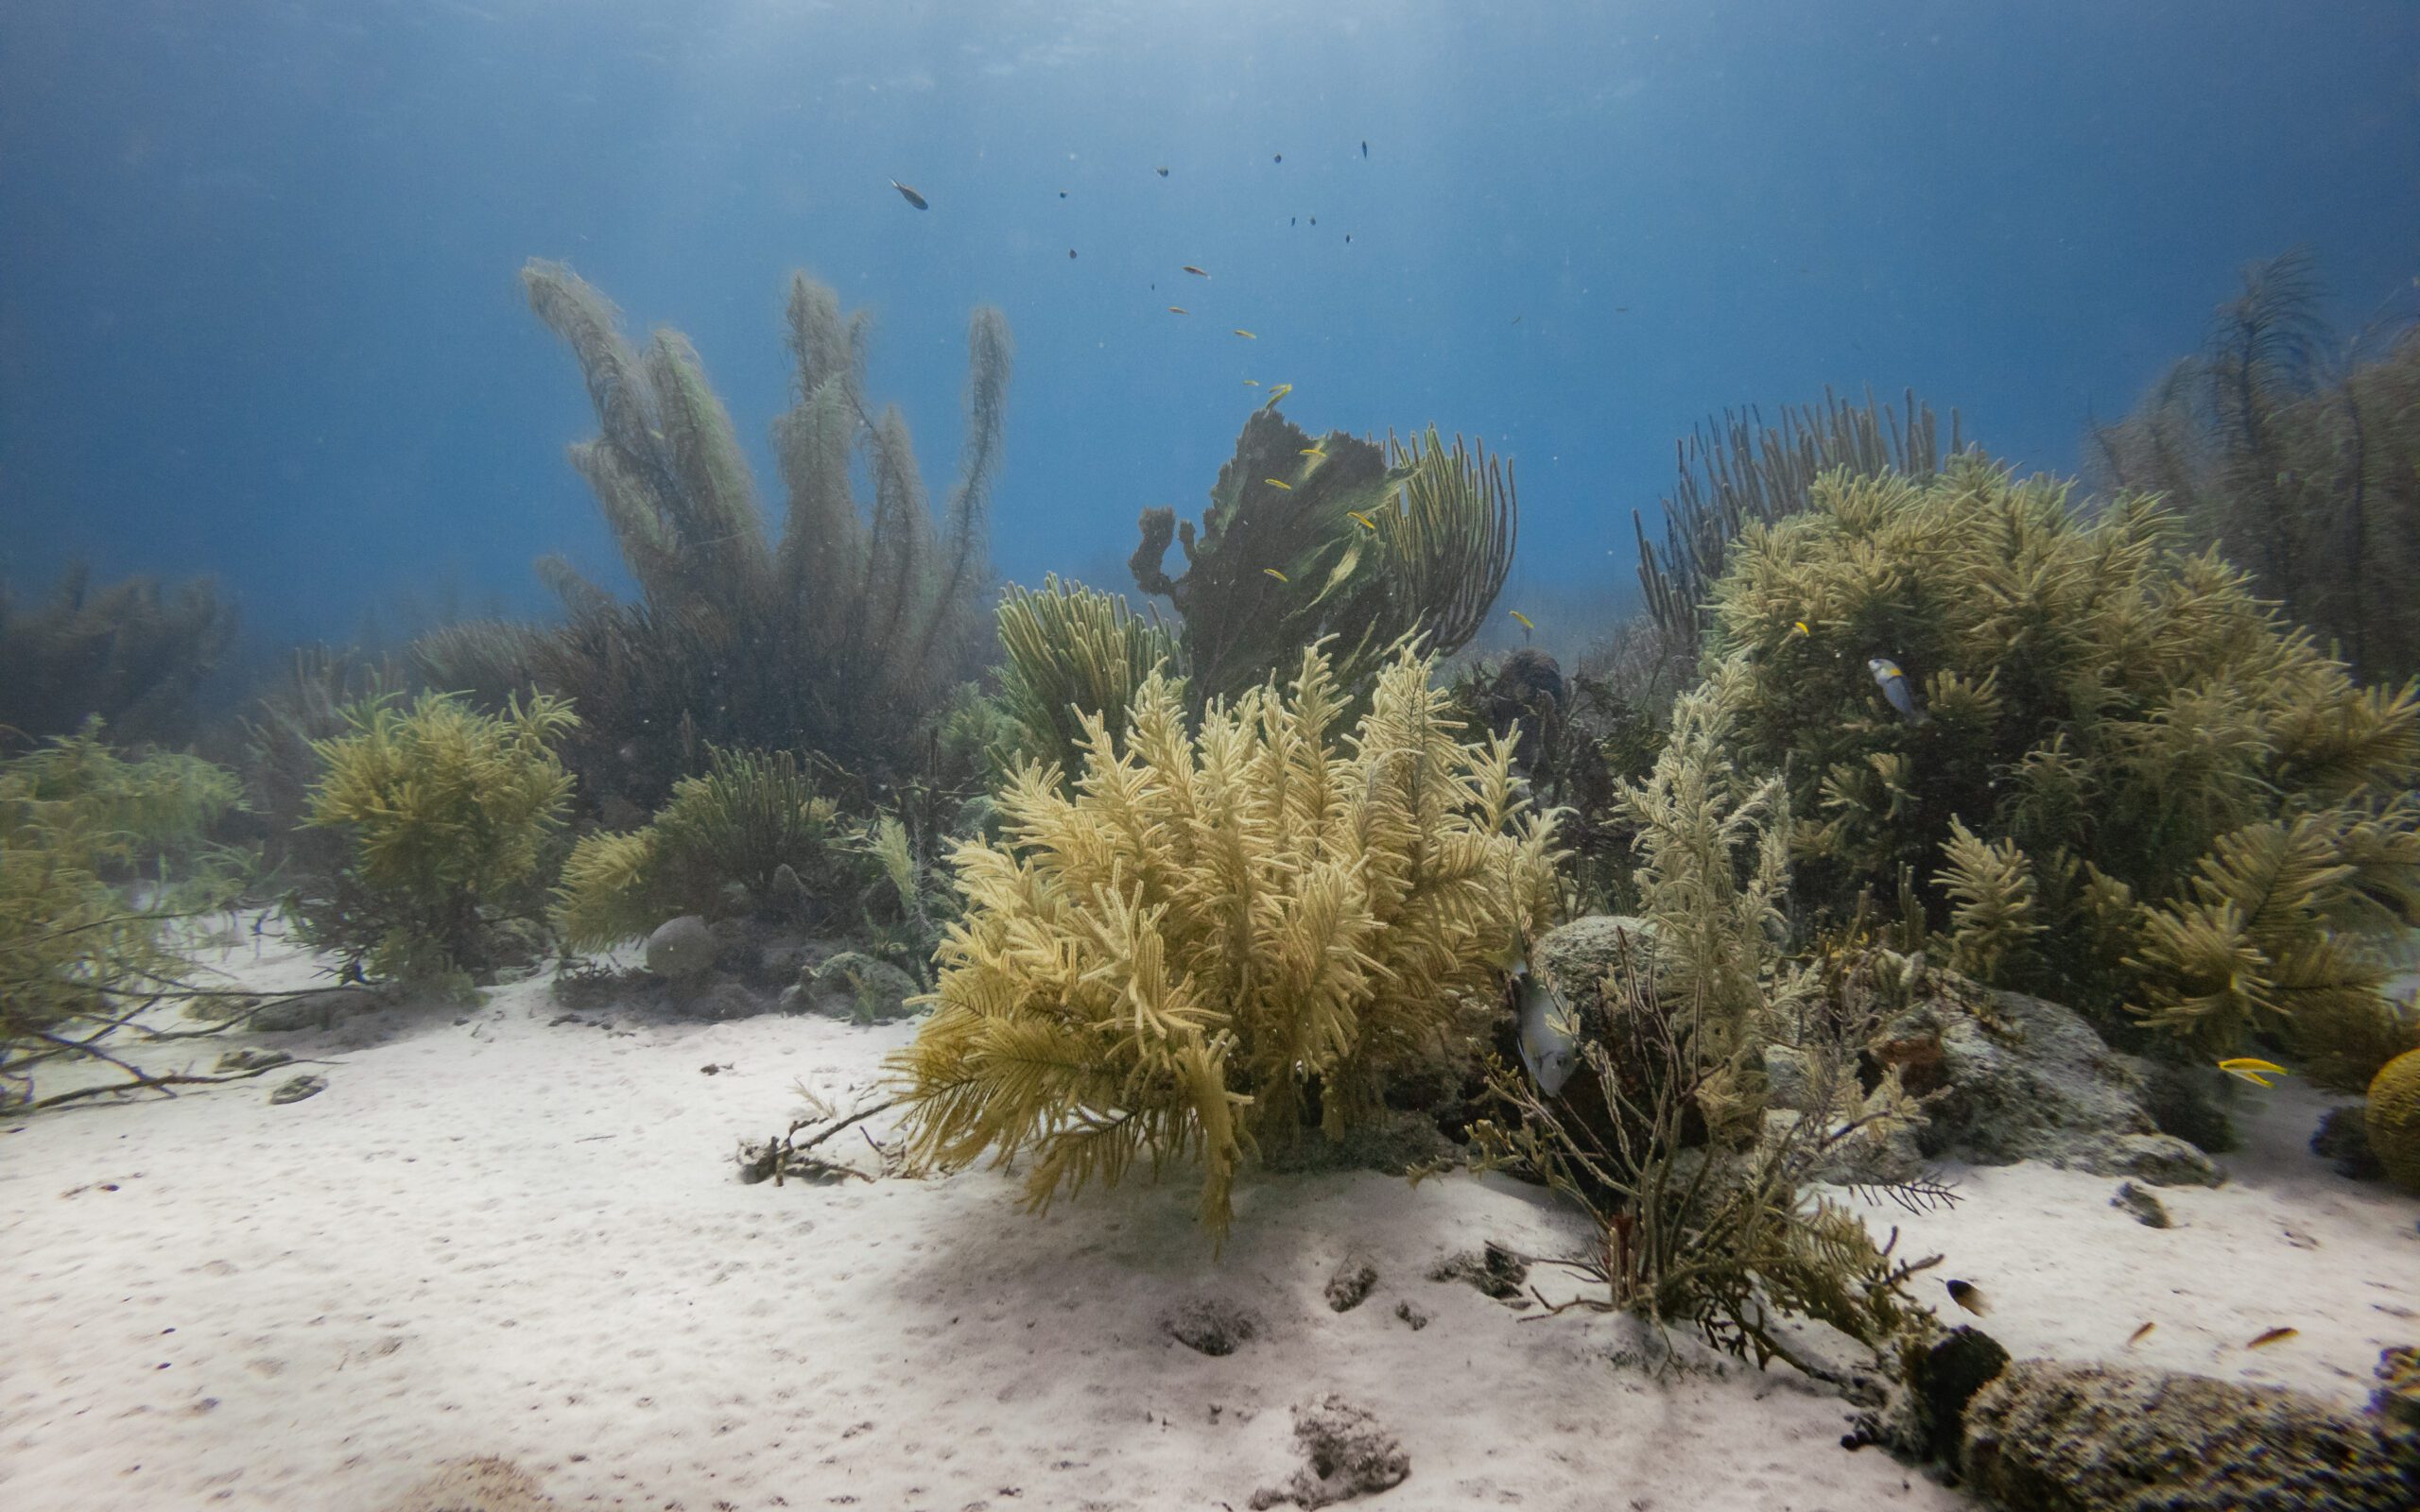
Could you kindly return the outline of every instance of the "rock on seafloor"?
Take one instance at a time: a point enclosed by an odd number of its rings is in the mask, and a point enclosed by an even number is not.
[[[1976,1395],[1965,1410],[1960,1463],[1970,1488],[2005,1512],[2411,1512],[2420,1505],[2420,1438],[2377,1417],[2342,1412],[2301,1393],[2196,1375],[2035,1359],[2012,1365]]]
[[[1284,1483],[1255,1491],[1249,1503],[1253,1509],[1265,1509],[1288,1503],[1308,1510],[1391,1489],[1409,1475],[1409,1459],[1397,1437],[1384,1431],[1370,1412],[1332,1393],[1294,1408],[1294,1433],[1298,1447],[1307,1463]]]
[[[717,942],[703,917],[684,914],[663,923],[648,936],[645,948],[645,967],[650,973],[667,980],[682,981],[696,978],[713,967],[717,951]]]

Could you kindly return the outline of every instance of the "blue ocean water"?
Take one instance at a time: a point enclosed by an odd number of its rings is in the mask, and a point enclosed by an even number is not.
[[[788,394],[777,319],[789,268],[804,266],[878,316],[873,388],[906,407],[931,479],[954,472],[969,308],[1002,306],[1019,352],[991,549],[1005,577],[1071,572],[1119,588],[1142,507],[1197,509],[1263,384],[1292,383],[1288,413],[1313,431],[1439,425],[1480,437],[1516,463],[1523,532],[1512,602],[1621,601],[1634,584],[1631,520],[1670,486],[1674,439],[1712,409],[1911,387],[2019,465],[2074,472],[2087,417],[2121,413],[2202,332],[2243,263],[2299,246],[2316,254],[2344,325],[2411,288],[2420,252],[2420,8],[2400,0],[2310,5],[2237,0],[1648,0],[1628,4],[802,4],[785,0],[5,0],[0,16],[0,567],[29,591],[77,555],[106,575],[216,573],[264,643],[355,633],[365,613],[440,601],[542,612],[530,558],[555,549],[610,575],[614,548],[562,449],[594,430],[575,363],[526,308],[515,273],[531,255],[565,259],[645,327],[671,323],[694,338],[778,502],[764,433]]]

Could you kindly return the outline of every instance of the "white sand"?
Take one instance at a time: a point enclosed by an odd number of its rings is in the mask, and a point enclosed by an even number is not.
[[[0,1317],[0,1503],[17,1512],[203,1507],[379,1508],[447,1463],[487,1454],[518,1464],[566,1507],[1235,1508],[1298,1468],[1288,1409],[1332,1390],[1373,1412],[1410,1453],[1410,1478],[1364,1505],[1382,1508],[1832,1509],[1957,1507],[1964,1500],[1879,1453],[1839,1449],[1849,1409],[1781,1369],[1645,1371],[1635,1324],[1584,1314],[1536,1321],[1426,1269],[1490,1238],[1535,1253],[1572,1247],[1571,1225],[1521,1186],[1456,1177],[1421,1186],[1364,1174],[1254,1181],[1244,1190],[1228,1252],[1215,1263],[1193,1226],[1191,1181],[1092,1195],[1032,1218],[1000,1173],[826,1187],[740,1185],[730,1159],[737,1137],[776,1131],[802,1079],[844,1102],[910,1032],[773,1017],[723,1024],[548,1025],[562,1011],[538,982],[501,990],[459,1025],[449,1011],[261,1040],[330,1060],[328,1091],[286,1108],[265,1103],[285,1074],[165,1101],[20,1118],[0,1140],[0,1200],[11,1276]],[[2158,1234],[2102,1206],[2114,1182],[2031,1168],[1968,1174],[1964,1208],[1909,1225],[1996,1299],[1989,1326],[2019,1352],[2115,1353],[2137,1320],[2161,1323],[2142,1357],[2357,1395],[2377,1344],[2420,1336],[2392,1307],[2420,1311],[2420,1204],[2355,1187],[2266,1144],[2229,1191],[2166,1194],[2184,1227]],[[1261,1336],[1219,1359],[1178,1345],[1160,1320],[1195,1297],[1232,1297],[1262,1314]],[[1376,1265],[1377,1290],[1353,1312],[1331,1312],[1322,1287],[1349,1253]],[[273,950],[241,967],[248,982],[298,981],[308,963]],[[2310,1108],[2288,1095],[2261,1132],[2291,1152]],[[2232,1345],[2274,1322],[2303,1329],[2293,1345],[2247,1357]],[[1393,1314],[1403,1301],[1433,1319],[1417,1332]]]
[[[1951,1320],[1976,1321],[2016,1355],[2127,1362],[2300,1389],[2355,1407],[2366,1401],[2381,1348],[2420,1343],[2420,1202],[2381,1184],[2349,1181],[2307,1148],[2325,1108],[2342,1102],[2288,1080],[2265,1091],[2245,1086],[2235,1100],[2244,1147],[2218,1159],[2230,1179],[2221,1188],[2147,1188],[2167,1208],[2175,1227],[2156,1230],[2109,1204],[2120,1181],[2031,1163],[1951,1171],[1963,1200],[1952,1211],[1911,1216],[1886,1203],[1861,1207],[1877,1233],[1896,1223],[1910,1250],[1945,1257],[1932,1277],[1962,1279],[1983,1287],[1990,1316],[1968,1320],[1936,1281],[1925,1295]],[[2256,1349],[2245,1345],[2279,1326],[2298,1330],[2298,1337]],[[2154,1330],[2131,1349],[2127,1340],[2147,1321]]]

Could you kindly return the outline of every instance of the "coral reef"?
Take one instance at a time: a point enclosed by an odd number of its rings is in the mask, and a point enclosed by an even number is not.
[[[236,636],[236,613],[207,578],[165,590],[156,578],[137,576],[95,587],[87,564],[70,564],[45,601],[31,609],[20,606],[5,582],[0,582],[0,738],[34,742],[73,733],[97,715],[120,743],[180,744],[195,734],[197,692],[223,664]]]
[[[1993,1504],[2013,1512],[2404,1512],[2420,1503],[2420,1444],[2381,1420],[2344,1414],[2294,1392],[2185,1374],[2029,1359],[2010,1366],[1967,1403],[1960,1464],[1969,1486]]]
[[[872,878],[854,830],[841,821],[835,802],[820,795],[797,757],[786,751],[711,750],[704,774],[679,780],[666,805],[640,830],[583,835],[563,864],[555,919],[566,949],[594,951],[646,935],[675,916],[781,918],[804,927],[838,916]]]
[[[2420,1194],[2420,1050],[2406,1052],[2380,1069],[2369,1085],[2363,1122],[2367,1141],[2388,1178],[2409,1191]]]
[[[1146,510],[1131,568],[1145,593],[1168,596],[1182,619],[1181,645],[1194,707],[1239,696],[1277,673],[1301,646],[1333,636],[1336,680],[1350,695],[1358,695],[1401,643],[1416,638],[1419,649],[1441,658],[1461,647],[1477,631],[1509,573],[1518,523],[1510,469],[1457,438],[1449,450],[1435,430],[1381,444],[1333,431],[1316,442],[1271,406],[1247,421],[1233,458],[1222,467],[1199,531],[1166,507]],[[1186,570],[1171,579],[1163,562],[1172,540],[1184,547]]]
[[[1071,798],[1043,769],[1026,766],[1001,797],[1006,838],[959,846],[954,859],[969,905],[942,946],[938,1011],[894,1065],[908,1086],[907,1133],[916,1160],[945,1168],[1031,1155],[1027,1193],[1038,1207],[1063,1187],[1117,1180],[1139,1156],[1201,1159],[1201,1219],[1223,1234],[1235,1176],[1247,1154],[1292,1145],[1311,1124],[1334,1136],[1380,1113],[1386,1078],[1463,1054],[1498,969],[1544,921],[1552,895],[1551,818],[1525,812],[1504,745],[1462,746],[1424,661],[1404,653],[1383,669],[1346,750],[1334,744],[1344,698],[1324,651],[1309,648],[1289,689],[1270,684],[1212,707],[1190,734],[1177,686],[1156,674],[1138,691],[1123,743],[1089,717],[1086,765]]]
[[[2101,488],[2160,492],[2178,510],[2197,543],[2215,543],[2251,572],[2256,589],[2327,641],[2361,677],[2394,679],[2420,673],[2420,602],[2409,586],[2420,576],[2420,330],[2408,319],[2343,340],[2328,331],[2319,313],[2320,292],[2309,255],[2292,252],[2246,267],[2238,296],[2220,308],[2204,352],[2175,364],[2125,421],[2093,429],[2094,479]]]
[[[348,710],[350,733],[317,744],[324,773],[312,793],[309,824],[338,831],[347,840],[348,861],[337,878],[289,894],[285,906],[304,943],[340,955],[348,977],[441,987],[458,996],[507,961],[511,936],[497,927],[510,918],[534,912],[543,845],[561,821],[573,781],[552,751],[553,741],[579,723],[567,705],[544,694],[499,715],[482,714],[452,696],[424,694],[406,709],[385,697]]]
[[[2308,1057],[2314,1077],[2357,1086],[2415,1034],[2381,995],[2386,927],[2420,917],[2420,703],[2412,689],[2363,688],[2254,596],[2244,577],[2215,558],[2180,553],[2155,503],[2129,495],[2094,520],[2071,512],[2061,484],[2023,481],[1967,455],[1924,487],[1894,476],[1825,475],[1807,509],[1774,525],[1750,524],[1717,593],[1721,646],[1744,657],[1754,686],[1741,715],[1741,760],[1806,774],[1793,786],[1800,896],[1817,919],[1839,925],[1894,907],[1914,931],[1948,934],[1956,964],[1992,983],[2069,1003],[2120,1027],[2119,1008],[2212,1056],[2265,1036]]]
[[[618,796],[645,812],[661,804],[676,780],[702,768],[710,747],[813,748],[856,770],[892,771],[918,744],[909,736],[936,718],[976,657],[986,577],[984,509],[998,459],[1011,360],[1007,322],[996,309],[977,309],[971,323],[968,428],[960,473],[935,524],[906,422],[895,408],[872,416],[863,394],[868,317],[842,317],[836,293],[801,272],[792,277],[786,335],[797,368],[797,400],[774,425],[775,449],[787,495],[780,539],[769,541],[743,451],[692,347],[675,332],[658,329],[643,353],[621,335],[614,306],[562,265],[532,261],[522,273],[533,310],[572,348],[586,378],[601,434],[572,448],[641,594],[626,603],[556,558],[540,564],[567,614],[559,629],[491,623],[447,628],[420,643],[415,653],[433,686],[475,691],[488,706],[532,687],[572,699],[584,724],[565,751],[594,802]],[[872,496],[860,504],[854,478],[861,469]]]

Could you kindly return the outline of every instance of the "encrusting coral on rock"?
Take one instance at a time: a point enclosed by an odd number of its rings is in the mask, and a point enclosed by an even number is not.
[[[2408,1512],[2420,1504],[2420,1437],[2382,1418],[2343,1413],[2299,1393],[2203,1376],[2029,1359],[2010,1366],[1967,1403],[1959,1463],[1970,1486],[1994,1506],[2016,1512]]]
[[[2389,1178],[2409,1191],[2420,1194],[2420,1051],[2411,1051],[2381,1068],[2370,1084],[2364,1120],[2367,1140]]]

